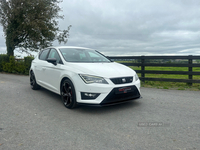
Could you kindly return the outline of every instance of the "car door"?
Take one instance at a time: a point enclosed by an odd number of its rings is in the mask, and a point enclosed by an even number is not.
[[[36,64],[34,65],[34,69],[37,81],[40,85],[45,86],[45,77],[44,73],[46,69],[47,62],[46,59],[48,55],[49,51],[49,49],[45,49],[41,51],[38,57],[38,60]]]
[[[45,73],[45,82],[48,87],[48,89],[55,92],[59,94],[60,88],[59,90],[60,86],[60,83],[61,73],[63,69],[63,63],[61,59],[59,54],[56,49],[52,48],[51,48],[47,58],[47,60],[53,58],[57,60],[57,61],[56,65],[52,63],[48,62],[47,62],[48,64],[44,73]]]

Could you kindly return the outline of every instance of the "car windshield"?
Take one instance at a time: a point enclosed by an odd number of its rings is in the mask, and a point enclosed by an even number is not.
[[[99,52],[94,50],[84,49],[68,48],[61,48],[59,49],[62,54],[64,58],[67,62],[86,62],[88,63],[93,62],[91,63],[96,62],[109,62],[107,63],[112,62],[100,53]]]

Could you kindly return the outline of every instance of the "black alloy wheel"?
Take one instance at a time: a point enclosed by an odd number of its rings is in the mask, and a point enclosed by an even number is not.
[[[34,71],[31,71],[30,76],[30,83],[31,87],[33,90],[37,90],[41,88],[37,83],[36,80],[35,76],[33,72]]]
[[[76,101],[76,96],[75,89],[72,82],[68,79],[66,79],[62,82],[61,89],[61,96],[63,103],[65,107],[70,109],[75,108],[77,104]]]

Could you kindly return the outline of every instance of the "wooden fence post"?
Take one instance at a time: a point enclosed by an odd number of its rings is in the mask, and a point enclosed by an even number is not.
[[[188,79],[192,80],[193,79],[192,70],[193,72],[192,66],[191,66],[193,62],[192,55],[189,55],[188,59],[188,63],[190,66],[188,68],[189,73],[192,73],[188,75]],[[188,85],[192,86],[192,82],[189,82]]]
[[[145,60],[144,56],[141,56],[141,69],[142,73],[141,71],[142,82],[146,83],[145,82],[145,73],[144,70],[145,72],[145,67],[144,62],[145,64]]]

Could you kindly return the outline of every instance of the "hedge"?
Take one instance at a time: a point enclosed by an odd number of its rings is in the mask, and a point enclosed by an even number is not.
[[[0,72],[5,72],[18,74],[22,74],[27,75],[29,74],[29,70],[31,65],[31,63],[34,58],[30,56],[24,57],[24,60],[18,61],[17,62],[14,56],[12,56],[8,57],[8,56],[4,54],[0,54]]]
[[[8,55],[4,54],[0,54],[0,73],[1,71],[2,73],[4,64],[9,62],[9,58]]]

